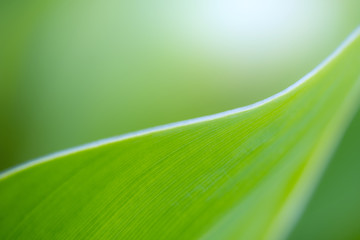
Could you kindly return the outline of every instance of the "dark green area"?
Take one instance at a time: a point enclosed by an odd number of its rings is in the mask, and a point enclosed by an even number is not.
[[[293,240],[313,239],[322,240],[356,240],[360,239],[360,113],[359,111],[346,133],[336,153],[330,163],[302,218],[292,234],[288,239]]]

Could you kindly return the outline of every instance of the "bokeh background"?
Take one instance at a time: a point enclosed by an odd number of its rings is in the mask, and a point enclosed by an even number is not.
[[[4,170],[22,162],[64,149],[96,140],[171,122],[207,115],[243,106],[273,95],[295,82],[311,70],[332,52],[360,23],[360,0],[354,0],[237,0],[22,0],[1,0],[0,5],[0,160],[0,170]],[[360,239],[360,112],[353,121],[302,218],[288,239]]]

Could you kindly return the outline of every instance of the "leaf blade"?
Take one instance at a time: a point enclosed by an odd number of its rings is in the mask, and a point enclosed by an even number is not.
[[[358,105],[360,86],[358,67],[360,62],[360,40],[358,31],[334,56],[314,72],[287,90],[269,99],[249,107],[141,133],[60,154],[3,174],[0,181],[0,194],[6,198],[0,203],[0,236],[5,239],[21,239],[25,238],[56,239],[115,239],[198,239],[279,239],[285,236],[295,221],[326,164],[326,152],[334,146],[346,123]]]

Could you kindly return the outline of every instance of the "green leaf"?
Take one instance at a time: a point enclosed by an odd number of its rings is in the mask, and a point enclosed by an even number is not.
[[[173,124],[95,143],[40,159],[3,173],[0,178],[0,239],[242,239],[281,239],[286,237],[299,216],[323,171],[329,157],[359,104],[360,82],[360,29],[358,29],[332,56],[312,72],[294,85],[270,98],[250,106],[215,115]]]

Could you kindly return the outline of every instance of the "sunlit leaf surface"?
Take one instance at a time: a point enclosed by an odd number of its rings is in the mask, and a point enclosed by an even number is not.
[[[325,166],[327,161],[359,103],[360,83],[360,39],[358,30],[323,64],[290,88],[268,99],[254,105],[211,116],[179,123],[100,142],[46,157],[2,174],[0,180],[0,239],[282,239],[286,236],[301,213]]]

